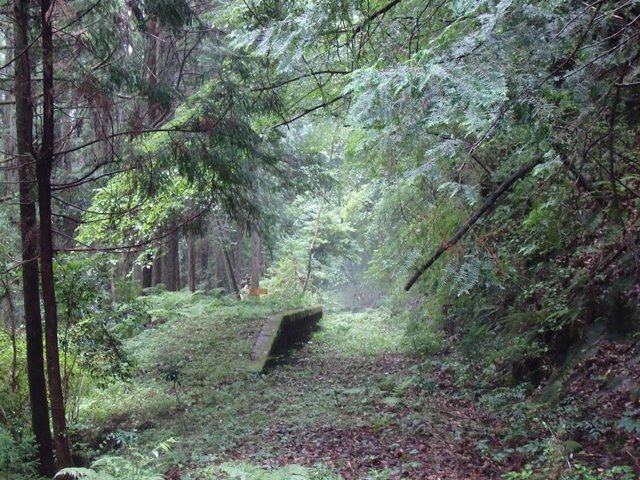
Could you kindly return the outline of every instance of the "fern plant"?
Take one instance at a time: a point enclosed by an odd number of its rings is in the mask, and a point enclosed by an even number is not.
[[[104,456],[92,463],[91,468],[84,468],[78,467],[66,468],[59,471],[54,478],[66,479],[70,477],[75,479],[94,480],[163,480],[164,476],[156,471],[158,459],[161,455],[169,452],[173,443],[176,443],[172,438],[160,444],[149,454],[145,454],[138,452],[133,452],[130,458],[126,458],[122,456]]]
[[[35,474],[36,468],[34,439],[28,438],[24,438],[20,441],[15,439],[4,427],[0,425],[0,480],[25,480],[38,478]]]

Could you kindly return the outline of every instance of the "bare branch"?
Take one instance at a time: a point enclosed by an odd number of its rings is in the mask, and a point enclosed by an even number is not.
[[[274,126],[274,128],[278,128],[282,126],[286,126],[307,115],[308,114],[320,109],[327,107],[340,100],[345,98],[347,94],[342,94],[328,101],[302,111],[302,112],[292,118],[279,123]]]
[[[275,90],[291,83],[311,77],[315,77],[318,75],[328,75],[332,76],[339,75],[347,75],[353,72],[350,70],[330,70],[312,71],[312,70],[308,73],[302,74],[298,76],[284,80],[280,83],[265,86],[252,89],[251,91],[256,92],[262,92],[266,91]]]
[[[429,258],[412,276],[404,287],[405,291],[409,291],[422,274],[434,264],[439,258],[445,252],[459,241],[473,225],[489,211],[490,211],[498,199],[506,192],[507,192],[514,183],[528,174],[534,167],[542,162],[544,158],[537,158],[522,167],[507,179],[491,194],[480,208],[459,228],[457,232],[435,251]]]
[[[75,252],[87,252],[120,253],[138,251],[142,251],[151,244],[168,237],[190,223],[208,212],[214,203],[211,199],[203,209],[180,222],[173,228],[149,239],[136,243],[132,244],[107,247],[96,247],[80,242],[76,239],[67,235],[62,232],[56,231],[57,234],[74,242],[79,245],[82,245],[82,248],[68,248],[56,249],[56,252],[66,253]]]
[[[392,1],[380,9],[374,12],[367,17],[354,31],[352,35],[352,38],[356,36],[359,33],[373,21],[377,18],[383,15],[399,4],[403,0],[392,0]]]

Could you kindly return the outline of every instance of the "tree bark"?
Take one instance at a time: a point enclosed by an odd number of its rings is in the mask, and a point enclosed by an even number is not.
[[[164,251],[164,245],[158,249],[158,251],[153,259],[152,270],[152,285],[154,286],[162,283],[162,270]]]
[[[66,468],[72,465],[68,439],[66,433],[65,409],[60,369],[58,338],[58,320],[53,267],[53,247],[51,177],[54,158],[54,98],[53,53],[52,5],[51,0],[41,0],[43,87],[42,145],[36,167],[40,228],[40,270],[45,320],[45,339],[47,362],[47,368],[54,436],[54,442],[58,468]]]
[[[231,259],[230,255],[227,249],[223,245],[222,247],[224,255],[226,261],[228,280],[233,290],[238,298],[240,298],[240,293],[236,279],[233,269],[233,263]]]
[[[24,301],[28,378],[32,428],[35,437],[37,453],[37,471],[41,476],[52,477],[56,470],[53,455],[51,432],[50,433],[42,338],[42,322],[40,308],[38,254],[37,246],[38,242],[35,201],[34,197],[35,175],[31,150],[33,143],[33,111],[31,85],[30,56],[28,32],[29,28],[28,0],[15,0],[14,5],[15,28],[14,32],[15,62],[16,134],[17,139],[16,148],[19,160],[20,225],[21,239],[23,297]]]
[[[210,243],[206,237],[200,240],[198,250],[200,254],[199,256],[200,260],[200,277],[205,283],[207,289],[212,288],[212,284],[209,266],[210,248]]]
[[[173,232],[168,237],[166,243],[166,253],[163,257],[163,281],[168,291],[176,291],[180,289],[179,246],[179,237],[177,232]],[[169,229],[174,229],[174,226],[170,226]]]
[[[10,106],[0,107],[0,125],[5,126],[4,132],[1,134],[2,138],[1,140],[6,159],[10,159],[14,158],[15,153],[15,124],[12,115],[13,111]],[[19,179],[17,175],[17,168],[10,168],[15,166],[11,161],[4,166],[9,168],[3,168],[2,183],[0,187],[0,198],[5,199],[12,198],[15,193],[16,187],[19,183]],[[8,98],[12,98],[9,92],[0,94],[0,98],[4,101],[12,101]],[[10,32],[6,32],[7,38],[10,36]],[[11,13],[6,11],[7,15]]]
[[[220,220],[217,218],[215,218],[218,230],[218,235],[220,246],[222,250],[225,262],[224,263],[226,266],[226,271],[229,285],[233,290],[238,298],[240,300],[240,293],[234,272],[233,267],[234,262],[233,262],[229,251],[226,247],[224,241],[223,229]]]
[[[308,253],[307,265],[307,269],[305,279],[302,290],[303,294],[308,290],[312,269],[313,254],[317,240],[319,232],[321,215],[322,210],[319,209],[316,221],[314,232]]]
[[[142,266],[141,275],[141,282],[142,288],[148,288],[152,286],[153,269],[151,265],[146,264]]]
[[[236,239],[235,264],[235,271],[236,277],[243,281],[244,277],[243,272],[243,242],[245,227],[243,222],[239,222],[237,228],[236,235]]]
[[[196,242],[194,237],[191,233],[186,235],[187,253],[187,262],[188,270],[187,268],[189,289],[192,293],[196,291],[197,282],[196,275],[196,258],[197,254],[196,247]]]
[[[158,42],[159,28],[157,19],[153,17],[149,19],[147,26],[148,40],[144,59],[144,63],[147,80],[153,89],[158,82]],[[148,105],[147,115],[146,115],[149,127],[153,127],[159,119],[161,115],[160,109],[157,102],[151,101]]]
[[[251,244],[252,248],[250,280],[250,284],[252,288],[260,288],[260,281],[262,261],[261,242],[259,234],[257,230],[253,230],[251,234]]]
[[[456,244],[477,221],[494,206],[496,202],[515,182],[528,174],[534,167],[542,162],[543,158],[539,158],[527,164],[522,167],[500,185],[487,199],[484,203],[454,235],[445,243],[438,248],[429,258],[412,276],[407,283],[404,288],[407,292],[411,288],[422,274],[436,262],[443,253]]]
[[[215,288],[222,288],[226,291],[229,291],[231,287],[228,283],[227,280],[224,255],[221,243],[217,242],[215,250]]]

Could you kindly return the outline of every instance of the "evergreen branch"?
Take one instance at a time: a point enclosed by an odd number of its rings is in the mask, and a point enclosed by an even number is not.
[[[576,15],[571,18],[554,36],[553,40],[557,40],[572,24],[576,22],[585,14],[591,9],[594,8],[597,4],[602,2],[602,0],[596,0],[590,4],[586,4],[583,10]]]
[[[514,104],[516,101],[516,96],[503,104],[498,113],[486,131],[470,148],[469,153],[473,153],[480,145],[490,138],[494,131]],[[595,14],[591,18],[587,27],[581,38],[570,55],[564,60],[562,64],[544,77],[535,85],[534,90],[539,88],[561,71],[574,59],[577,52],[582,46],[595,20]],[[626,39],[617,44],[603,53],[590,60],[576,69],[569,71],[561,76],[556,80],[563,81],[580,72],[607,55],[613,53],[628,43],[636,39],[640,35],[636,32]],[[589,7],[595,9],[597,13],[601,6],[601,0],[599,0]],[[636,17],[632,22],[628,24],[616,34],[622,32],[638,19]],[[620,85],[616,84],[615,86],[637,86],[640,82],[630,83],[632,84]]]
[[[188,129],[181,128],[169,129],[158,128],[158,129],[133,130],[129,130],[113,133],[105,137],[91,140],[81,145],[65,150],[56,152],[56,155],[66,155],[105,141],[125,136],[138,136],[149,133],[173,132],[194,133],[200,131],[198,128]]]
[[[350,70],[332,70],[328,69],[330,70],[312,71],[311,69],[310,73],[301,74],[301,75],[284,80],[277,84],[268,85],[263,87],[259,87],[251,89],[252,92],[261,92],[275,90],[282,87],[306,78],[313,77],[315,78],[318,75],[328,75],[332,76],[337,75],[347,75],[353,72]]]
[[[491,194],[480,208],[460,227],[458,231],[434,252],[429,258],[412,276],[406,284],[404,288],[408,292],[422,274],[434,264],[439,258],[445,252],[459,241],[473,225],[489,211],[490,211],[498,199],[506,192],[507,192],[514,183],[528,174],[532,169],[543,161],[542,156],[525,165],[508,178]]]
[[[601,1],[595,8],[587,26],[584,30],[580,39],[579,39],[570,55],[563,61],[561,65],[556,68],[549,76],[552,77],[563,70],[569,64],[575,60],[575,56],[582,46],[586,40],[592,26],[603,4]]]
[[[184,54],[178,70],[177,78],[176,83],[176,89],[179,89],[185,74],[185,70],[187,62],[191,55],[196,49],[200,44],[202,39],[200,33],[197,33],[196,40],[189,50],[187,52],[187,41],[185,36]]]
[[[57,234],[72,241],[77,244],[82,245],[82,248],[66,248],[56,249],[56,252],[68,253],[75,252],[91,252],[114,253],[120,253],[136,251],[142,251],[151,244],[159,240],[162,240],[174,234],[182,228],[207,213],[213,205],[215,200],[211,199],[204,208],[183,220],[171,229],[149,239],[132,244],[107,247],[94,247],[88,244],[81,242],[74,238],[59,231],[54,232]]]
[[[120,137],[130,135],[138,136],[150,133],[203,133],[202,128],[198,125],[191,128],[178,127],[172,128],[156,128],[140,130],[130,130],[113,133],[102,138],[95,139],[78,146],[62,151],[55,152],[56,156],[69,154],[83,149],[101,142],[114,139]],[[214,125],[207,129],[208,131],[212,130],[219,126],[231,109],[231,105],[229,105],[218,119]]]
[[[578,68],[569,72],[558,79],[563,81],[572,76],[580,72],[589,67],[608,55],[609,55],[620,49],[628,43],[635,41],[640,35],[640,33],[636,32],[631,35],[626,39],[622,41],[608,50],[597,56],[591,59],[587,62],[582,65]]]
[[[308,109],[303,110],[302,112],[292,118],[279,123],[274,126],[274,128],[278,128],[282,126],[287,126],[292,123],[305,116],[317,110],[327,107],[340,100],[345,98],[347,94],[342,94],[326,102],[317,105]]]
[[[109,162],[101,164],[89,173],[81,178],[72,181],[67,183],[57,184],[52,184],[52,191],[56,191],[65,190],[70,188],[74,188],[85,184],[95,182],[103,178],[105,178],[135,170],[133,167],[127,168],[118,169],[110,172],[106,172],[100,175],[96,176],[92,176],[98,169],[110,163],[116,163],[114,162]]]
[[[403,1],[401,0],[393,0],[383,7],[369,15],[353,32],[352,37],[353,38],[368,26],[372,22],[377,18],[383,15]]]
[[[134,211],[142,207],[151,195],[147,194],[135,205],[119,211],[113,212],[100,212],[95,210],[91,210],[80,207],[80,206],[70,202],[68,202],[59,197],[52,195],[52,199],[70,208],[75,209],[84,213],[108,217],[113,216],[121,216],[129,214]]]

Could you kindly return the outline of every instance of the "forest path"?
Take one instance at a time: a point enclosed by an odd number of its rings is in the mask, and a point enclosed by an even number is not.
[[[497,477],[499,469],[495,463],[481,457],[477,446],[492,442],[489,426],[494,421],[477,409],[474,403],[460,397],[450,375],[441,371],[431,371],[428,390],[423,391],[411,369],[415,367],[414,359],[398,354],[366,359],[337,360],[321,363],[311,356],[305,357],[303,351],[291,368],[313,369],[317,374],[298,373],[294,378],[278,375],[276,381],[300,388],[300,397],[312,395],[329,410],[339,411],[320,420],[302,418],[303,412],[287,417],[276,415],[267,427],[237,447],[224,452],[230,458],[255,462],[269,467],[296,464],[308,466],[324,463],[339,471],[343,478],[479,479]],[[289,397],[281,400],[292,410],[297,399]]]
[[[419,358],[408,352],[406,338],[422,347],[439,345],[436,339],[413,332],[406,337],[407,324],[382,308],[356,312],[328,308],[316,334],[287,360],[264,374],[250,373],[249,355],[265,319],[276,312],[295,307],[266,299],[258,302],[235,302],[182,292],[144,298],[153,320],[127,343],[139,369],[134,382],[115,383],[106,388],[94,388],[84,399],[74,445],[84,445],[88,456],[124,454],[148,463],[170,480],[242,479],[246,480],[427,479],[556,478],[569,471],[567,478],[581,478],[579,471],[605,471],[615,465],[633,464],[640,444],[640,433],[625,412],[636,403],[640,356],[631,344],[600,339],[561,378],[566,399],[555,411],[544,408],[543,390],[528,398],[526,386],[499,388],[486,384],[454,351]],[[170,439],[172,447],[167,455],[148,455]],[[583,477],[596,479],[637,478],[632,475]]]
[[[261,427],[224,452],[223,458],[247,461],[271,468],[292,464],[312,466],[322,463],[339,472],[342,478],[415,479],[477,479],[498,477],[499,466],[481,455],[479,446],[494,443],[493,433],[496,422],[471,401],[454,385],[454,375],[436,361],[427,361],[403,353],[401,326],[392,323],[386,314],[373,311],[356,314],[328,314],[320,324],[321,330],[302,348],[294,352],[288,360],[261,377],[271,394],[265,403],[255,405],[254,413],[262,411],[269,418]]]

